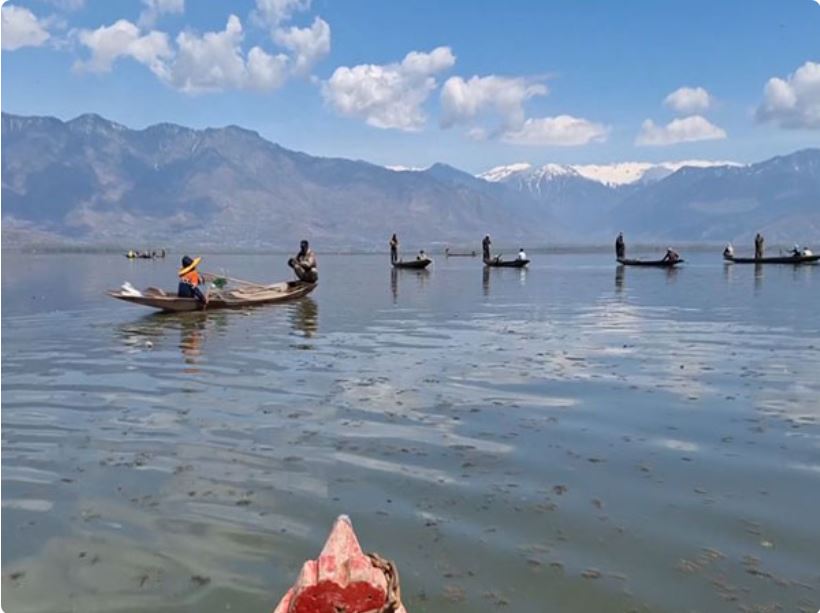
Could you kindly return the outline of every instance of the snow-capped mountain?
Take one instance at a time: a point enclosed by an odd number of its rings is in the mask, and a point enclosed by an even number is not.
[[[681,161],[656,163],[636,162],[628,162],[600,165],[571,165],[549,164],[535,167],[528,163],[517,163],[493,168],[477,176],[489,182],[510,182],[537,187],[542,181],[560,177],[580,177],[613,187],[638,183],[648,183],[658,181],[685,167],[705,168],[717,166],[740,166],[740,164],[728,161],[687,160]]]

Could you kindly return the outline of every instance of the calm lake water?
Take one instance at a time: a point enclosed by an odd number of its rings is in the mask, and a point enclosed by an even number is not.
[[[320,256],[321,284],[311,298],[247,311],[162,316],[103,296],[127,279],[136,286],[174,286],[177,260],[132,262],[118,255],[4,255],[2,265],[2,604],[7,612],[269,611],[294,579],[304,559],[316,556],[335,515],[349,513],[365,547],[397,561],[405,600],[409,613],[651,611],[818,611],[820,595],[820,268],[723,266],[719,254],[694,254],[679,271],[617,269],[610,255],[535,255],[531,270],[483,270],[478,259],[437,257],[430,272],[391,274],[387,256]],[[206,256],[203,269],[266,282],[287,278],[284,256]]]

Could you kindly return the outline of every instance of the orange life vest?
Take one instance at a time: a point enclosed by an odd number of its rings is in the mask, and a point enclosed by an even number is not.
[[[180,276],[180,281],[192,286],[195,287],[199,285],[203,282],[201,277],[196,270],[192,270]]]

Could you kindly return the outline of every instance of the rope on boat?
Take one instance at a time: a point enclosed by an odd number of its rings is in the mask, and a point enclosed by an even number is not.
[[[374,567],[382,571],[387,581],[386,596],[386,600],[384,606],[372,613],[396,613],[402,607],[400,591],[400,583],[398,571],[395,565],[392,561],[383,558],[375,553],[366,553]]]

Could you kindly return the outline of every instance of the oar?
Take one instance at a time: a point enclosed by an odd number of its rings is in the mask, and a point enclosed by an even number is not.
[[[202,275],[207,279],[213,281],[214,279],[221,278],[226,280],[232,282],[242,285],[259,288],[265,288],[268,286],[261,284],[257,283],[243,280],[231,277],[224,275],[219,275],[212,273],[207,273],[207,272]]]

